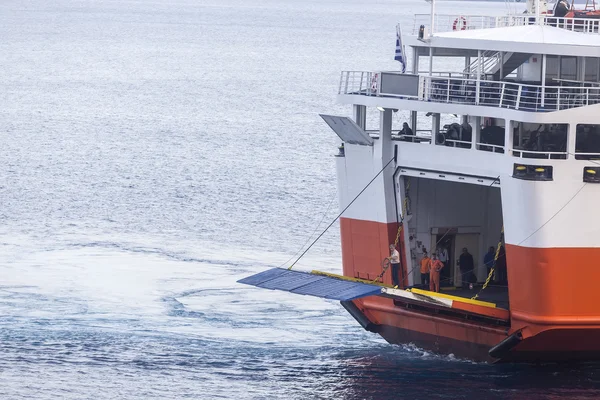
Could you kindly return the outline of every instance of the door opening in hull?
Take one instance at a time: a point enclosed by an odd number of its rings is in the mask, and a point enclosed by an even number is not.
[[[442,234],[432,235],[435,236],[431,249],[436,252],[438,257],[445,263],[445,265],[440,274],[440,287],[445,288],[454,286],[455,277],[453,271],[453,265],[452,261],[454,257],[455,229],[452,229]],[[447,257],[447,261],[443,259]]]
[[[426,255],[430,257],[434,251],[444,265],[440,274],[441,292],[469,298],[482,291],[478,298],[495,303],[502,308],[508,307],[508,291],[505,283],[506,269],[504,250],[485,290],[481,290],[488,277],[493,261],[493,254],[490,261],[490,254],[495,252],[501,237],[503,222],[500,189],[496,186],[487,186],[437,179],[410,177],[404,176],[404,187],[410,188],[404,194],[408,196],[411,207],[411,217],[408,223],[411,250],[408,270],[416,271],[411,278],[414,287],[430,290],[430,286],[421,272],[421,262]],[[447,173],[443,176],[451,178]]]

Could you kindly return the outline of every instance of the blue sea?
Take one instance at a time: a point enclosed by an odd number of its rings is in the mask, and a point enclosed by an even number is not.
[[[236,280],[272,267],[288,264],[338,213],[334,161],[338,140],[317,113],[349,114],[350,109],[335,104],[340,70],[398,69],[393,60],[396,22],[412,31],[412,13],[428,13],[429,3],[403,0],[121,0],[117,1],[3,0],[0,7],[0,399],[595,399],[600,397],[600,365],[489,365],[429,353],[412,345],[394,346],[363,330],[336,302],[237,285]],[[341,270],[338,225],[334,225],[297,265],[297,269]],[[501,3],[443,2],[439,12],[504,13],[507,6]]]

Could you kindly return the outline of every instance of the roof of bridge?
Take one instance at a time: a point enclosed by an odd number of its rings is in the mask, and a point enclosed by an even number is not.
[[[550,54],[595,57],[600,57],[600,34],[576,32],[565,29],[544,25],[528,25],[526,26],[518,26],[497,28],[461,30],[438,33],[431,37],[431,45],[436,48],[489,50],[537,54]],[[424,46],[429,46],[422,42]]]

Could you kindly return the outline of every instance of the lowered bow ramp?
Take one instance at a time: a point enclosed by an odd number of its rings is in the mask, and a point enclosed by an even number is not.
[[[407,290],[393,288],[386,285],[319,271],[306,272],[289,270],[280,268],[273,268],[242,279],[237,282],[266,289],[287,291],[291,293],[341,301],[343,306],[354,316],[365,329],[370,330],[366,325],[373,325],[351,301],[370,296],[378,296],[393,299],[395,305],[402,309],[418,307],[429,312],[443,312],[454,317],[476,319],[495,325],[509,325],[510,314],[508,310],[497,308],[495,304],[483,301],[441,293],[432,292],[413,288]]]
[[[267,289],[287,291],[292,293],[342,301],[348,301],[364,297],[375,295],[380,295],[382,291],[382,287],[377,285],[343,280],[328,276],[318,275],[306,272],[289,270],[278,268],[274,268],[239,280],[238,283],[241,283]]]

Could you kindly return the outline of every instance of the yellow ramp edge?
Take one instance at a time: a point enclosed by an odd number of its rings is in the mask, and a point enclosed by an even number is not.
[[[413,293],[430,297],[438,297],[469,304],[492,308],[496,308],[496,304],[478,300],[474,300],[467,298],[429,291],[415,288],[405,290]],[[356,278],[346,276],[332,273],[315,270],[311,270],[311,274],[335,278],[342,280],[375,285],[390,288],[394,288],[392,285]]]
[[[413,288],[408,290],[415,294],[419,294],[430,297],[439,297],[448,299],[464,303],[486,307],[492,308],[496,308],[496,304],[488,302],[478,300],[474,300],[467,298],[456,296],[435,292],[423,290],[421,289]]]

